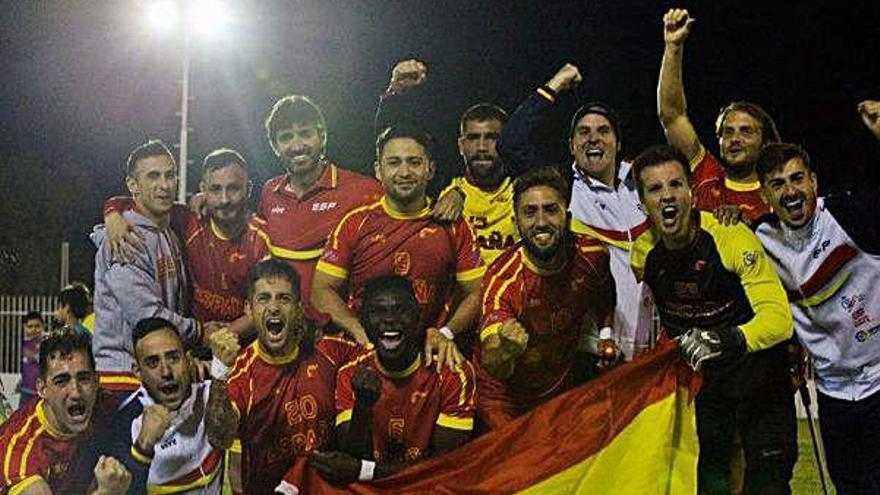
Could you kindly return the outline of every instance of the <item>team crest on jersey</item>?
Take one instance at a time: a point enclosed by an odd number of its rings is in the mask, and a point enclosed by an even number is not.
[[[393,257],[393,261],[394,273],[401,276],[405,276],[410,273],[411,265],[411,258],[409,253],[405,251],[395,252]]]
[[[313,378],[317,372],[318,368],[318,364],[309,364],[306,369],[306,373],[309,378]]]
[[[755,251],[743,251],[743,262],[745,266],[750,267],[754,266],[758,261],[762,253]]]
[[[419,232],[419,237],[421,238],[425,238],[435,233],[438,229],[439,228],[427,227],[423,227]]]

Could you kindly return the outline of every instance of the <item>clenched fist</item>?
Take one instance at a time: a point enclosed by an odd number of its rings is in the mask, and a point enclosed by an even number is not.
[[[567,63],[545,84],[552,90],[557,93],[573,88],[583,80],[578,68],[574,64]]]
[[[690,32],[691,27],[695,20],[689,16],[688,10],[683,9],[671,9],[663,16],[664,30],[664,41],[668,44],[681,44],[685,42]]]
[[[397,63],[393,69],[390,84],[390,88],[395,92],[400,93],[417,86],[423,83],[427,78],[427,67],[423,62],[413,59],[408,59]]]
[[[377,374],[372,370],[364,366],[358,366],[353,375],[351,381],[351,386],[357,402],[361,403],[368,406],[372,406],[379,398],[381,394],[381,380]]]
[[[228,367],[233,367],[240,348],[238,336],[232,332],[227,328],[222,328],[211,335],[208,340],[209,346],[213,356],[219,360]]]
[[[141,429],[136,442],[138,449],[144,452],[151,452],[164,435],[171,423],[171,416],[169,411],[163,404],[153,404],[145,407],[143,411]]]
[[[858,108],[858,112],[867,128],[880,140],[880,101],[872,100],[866,100],[859,103]]]
[[[106,495],[121,495],[127,492],[131,479],[131,474],[122,464],[113,457],[105,456],[100,457],[94,469],[95,478],[97,485],[97,489],[93,494]]]
[[[509,319],[503,323],[499,331],[499,335],[501,339],[501,347],[508,356],[513,357],[517,357],[523,353],[526,349],[529,338],[528,333],[519,321],[513,319]]]

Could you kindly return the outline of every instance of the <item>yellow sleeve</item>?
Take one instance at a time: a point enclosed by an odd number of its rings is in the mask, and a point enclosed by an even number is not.
[[[654,247],[658,241],[650,229],[640,235],[633,243],[630,252],[630,265],[636,278],[639,282],[643,281],[645,268],[648,254]]]
[[[451,180],[450,184],[445,187],[438,196],[438,198],[445,196],[450,190],[457,187],[461,189],[462,183],[461,185],[462,177],[456,177]]]
[[[723,264],[730,271],[738,275],[755,316],[740,327],[745,337],[748,353],[769,348],[790,338],[793,332],[793,320],[785,291],[762,245],[754,233],[743,224],[731,226],[722,226],[716,222],[715,233],[716,244]]]
[[[18,495],[23,493],[32,486],[37,483],[41,483],[45,485],[47,490],[49,489],[48,485],[43,477],[39,475],[31,475],[19,482],[9,488],[8,495]]]
[[[689,162],[691,172],[695,171],[699,165],[703,160],[706,154],[706,149],[700,143],[699,149],[696,155],[690,159],[690,164]]]

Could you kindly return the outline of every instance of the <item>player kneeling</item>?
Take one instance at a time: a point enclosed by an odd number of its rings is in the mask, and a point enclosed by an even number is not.
[[[385,477],[421,459],[453,450],[469,440],[473,427],[476,397],[474,369],[468,361],[455,368],[443,367],[439,374],[433,367],[426,367],[423,358],[426,334],[425,328],[419,324],[419,309],[412,286],[406,278],[394,275],[374,278],[366,283],[360,320],[374,348],[339,370],[336,384],[337,435],[342,451],[314,452],[310,461],[322,477],[337,485]],[[292,479],[288,476],[278,489],[284,494],[290,491]]]

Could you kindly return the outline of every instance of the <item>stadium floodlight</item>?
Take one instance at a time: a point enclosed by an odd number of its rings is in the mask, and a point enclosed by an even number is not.
[[[155,0],[146,4],[146,18],[149,28],[153,31],[166,32],[174,29],[180,20],[180,5],[176,2],[172,0]]]
[[[228,25],[230,19],[230,15],[227,4],[221,0],[196,0],[190,3],[187,18],[189,26],[197,37],[211,37],[223,32]]]
[[[185,202],[187,193],[188,144],[188,116],[190,79],[190,48],[191,38],[203,38],[216,35],[226,30],[230,22],[231,16],[226,2],[222,0],[147,0],[144,4],[146,17],[148,24],[154,32],[162,32],[177,31],[182,42],[182,87],[180,114],[179,168],[178,201]]]

